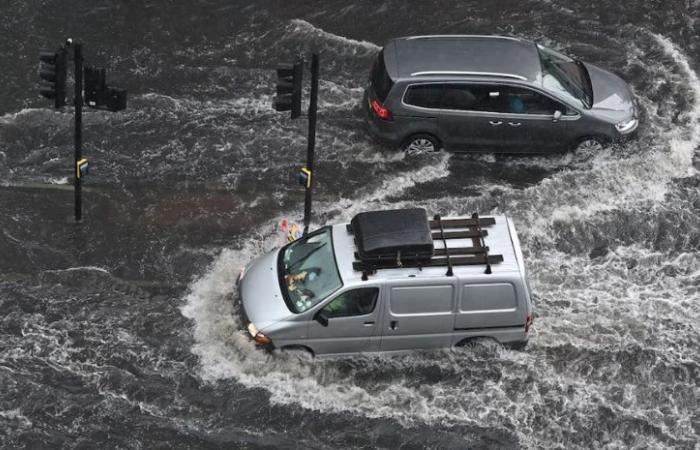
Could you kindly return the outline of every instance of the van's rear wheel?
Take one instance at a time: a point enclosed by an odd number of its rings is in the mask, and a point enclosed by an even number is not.
[[[441,148],[437,138],[429,134],[417,134],[408,138],[404,144],[403,149],[407,156],[412,156],[425,154],[435,152]]]

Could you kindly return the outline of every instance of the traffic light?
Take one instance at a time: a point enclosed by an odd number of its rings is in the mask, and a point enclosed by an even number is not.
[[[291,119],[299,117],[301,113],[302,78],[303,74],[303,61],[299,60],[296,64],[277,67],[277,73],[278,79],[276,89],[276,95],[274,99],[274,107],[276,111],[291,111]]]
[[[86,66],[84,68],[84,89],[85,95],[84,100],[87,105],[94,108],[103,109],[107,109],[111,111],[116,111],[125,110],[127,103],[127,91],[124,89],[106,85],[105,68]]]
[[[84,101],[86,105],[93,107],[103,103],[102,98],[106,88],[106,77],[104,68],[85,66],[84,69]]]
[[[311,186],[312,171],[308,168],[306,167],[302,167],[299,172],[298,175],[298,183],[306,189],[309,189]]]
[[[40,86],[40,94],[45,98],[54,100],[55,108],[60,108],[66,105],[66,89],[67,67],[67,53],[64,47],[55,52],[50,52],[44,51],[40,52],[40,60],[41,64],[39,73],[42,83]]]

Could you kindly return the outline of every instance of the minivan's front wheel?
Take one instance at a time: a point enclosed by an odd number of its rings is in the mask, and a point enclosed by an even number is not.
[[[417,134],[408,138],[403,148],[407,156],[421,155],[438,151],[440,147],[439,142],[434,136],[427,134]]]
[[[593,136],[591,137],[586,137],[579,140],[576,144],[574,148],[575,152],[586,153],[600,152],[605,146],[605,141],[601,138]]]

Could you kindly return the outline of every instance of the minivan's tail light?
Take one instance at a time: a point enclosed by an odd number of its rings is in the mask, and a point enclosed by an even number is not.
[[[384,120],[390,121],[393,120],[392,114],[388,109],[383,107],[380,102],[374,99],[370,102],[373,110],[378,117]]]
[[[528,333],[533,323],[534,319],[534,315],[532,314],[531,314],[527,316],[526,320],[525,329],[525,333]]]

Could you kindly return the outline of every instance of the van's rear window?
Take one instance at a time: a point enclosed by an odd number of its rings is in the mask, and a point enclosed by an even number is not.
[[[394,83],[387,72],[384,61],[384,54],[382,49],[378,55],[373,65],[370,75],[370,82],[376,94],[379,101],[383,103],[388,95]]]

